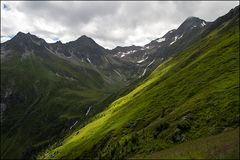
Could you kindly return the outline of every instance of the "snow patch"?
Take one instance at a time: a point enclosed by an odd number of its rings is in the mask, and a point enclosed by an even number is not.
[[[183,34],[178,38],[179,39],[183,37]]]
[[[165,41],[167,39],[163,38],[160,38],[156,40],[158,41],[156,42],[160,42],[158,43]]]
[[[148,67],[154,63],[155,59],[154,60],[150,62],[144,70],[141,76],[138,77],[140,78],[144,76],[146,72]]]
[[[183,33],[181,36],[178,35],[174,37],[174,39],[169,45],[169,46],[176,42],[177,40],[183,37]]]
[[[148,67],[154,63],[155,59],[153,61],[149,63],[147,67]]]
[[[175,40],[171,42],[169,46],[176,42],[178,38],[178,36],[175,36],[174,39]]]
[[[92,64],[91,60],[88,58],[87,57],[87,61]]]
[[[204,22],[202,22],[201,25],[203,27],[207,24]]]
[[[147,68],[145,68],[142,74],[139,78],[145,75]]]
[[[141,63],[145,61],[145,59],[144,59],[137,61],[137,63]]]
[[[190,28],[192,29],[198,27],[195,25]]]
[[[90,106],[87,111],[86,113],[86,117],[90,111],[92,107],[93,106]]]
[[[70,131],[78,122],[77,120],[70,128]]]
[[[141,63],[148,59],[148,57],[145,57],[147,58],[137,61],[137,63]]]
[[[135,53],[137,51],[135,50],[129,50],[131,51],[123,52],[118,52],[117,54],[122,56],[120,56],[121,58],[129,54]]]

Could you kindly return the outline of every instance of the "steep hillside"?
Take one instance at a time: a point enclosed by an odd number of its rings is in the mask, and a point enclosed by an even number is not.
[[[171,148],[163,150],[159,152],[152,153],[149,155],[137,155],[129,159],[239,159],[239,128],[232,130],[216,135],[197,139],[197,140],[182,143]]]
[[[96,116],[87,124],[83,127],[75,130],[73,134],[66,136],[63,140],[56,143],[44,152],[40,154],[38,158],[43,158],[47,159],[54,158],[72,159],[91,158],[114,158],[118,159],[132,157],[137,154],[148,154],[154,151],[158,151],[186,141],[217,134],[223,132],[229,128],[235,128],[239,126],[239,10],[235,15],[231,16],[227,21],[223,21],[206,35],[187,49],[162,63],[150,76],[131,92],[115,101],[105,110]]]
[[[69,62],[50,52],[46,47],[48,44],[34,36],[27,34],[20,33],[1,48],[1,76],[1,158],[27,158],[53,142],[67,133],[72,132],[73,128],[80,125],[85,122],[88,118],[102,110],[111,100],[107,99],[124,86],[121,82],[113,83],[104,74],[93,68],[88,64],[83,65]]]

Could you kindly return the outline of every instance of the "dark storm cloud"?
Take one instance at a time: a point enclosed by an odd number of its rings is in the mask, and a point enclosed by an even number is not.
[[[164,1],[138,2],[134,1],[130,2],[123,2],[119,1],[115,2],[111,1],[104,2],[82,1],[63,2],[59,1],[42,1],[32,2],[28,1],[24,2],[1,2],[1,20],[2,24],[1,29],[1,33],[6,36],[13,35],[20,31],[33,33],[43,38],[49,42],[53,42],[59,39],[64,42],[70,41],[78,38],[79,36],[84,35],[90,36],[103,46],[112,48],[118,45],[129,45],[134,44],[139,45],[143,45],[153,39],[161,36],[170,30],[176,28],[189,16],[196,16],[211,22],[218,17],[226,13],[232,8],[239,4],[237,1],[227,2],[197,2],[186,1],[180,2]],[[12,10],[4,11],[4,4]]]

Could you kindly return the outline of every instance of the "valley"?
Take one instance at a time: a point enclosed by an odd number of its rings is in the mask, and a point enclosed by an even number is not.
[[[239,141],[239,80],[239,5],[211,23],[196,17],[188,17],[178,28],[169,31],[163,36],[151,41],[143,46],[118,46],[113,49],[106,49],[98,44],[91,38],[84,35],[73,41],[65,43],[59,41],[55,43],[48,43],[43,39],[29,33],[20,32],[11,39],[1,44],[1,159],[8,159],[131,159],[188,158],[239,158],[239,146],[235,142]],[[227,146],[226,154],[220,154],[219,150],[223,150]],[[210,150],[200,150],[207,146]],[[193,148],[189,147],[192,145],[199,147]],[[213,145],[209,147],[208,142]]]

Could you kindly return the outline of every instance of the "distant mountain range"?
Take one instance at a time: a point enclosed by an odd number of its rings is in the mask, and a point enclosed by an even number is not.
[[[222,132],[225,128],[238,126],[235,119],[239,113],[235,113],[237,103],[236,92],[237,79],[236,75],[239,70],[238,56],[236,52],[239,47],[239,11],[239,5],[225,15],[210,23],[196,17],[189,17],[177,28],[143,46],[118,46],[112,50],[106,49],[98,44],[91,38],[84,35],[73,41],[66,43],[59,41],[55,43],[48,43],[43,39],[29,33],[20,32],[10,40],[1,44],[1,159],[32,158],[61,158],[65,159],[88,158],[120,159],[134,156],[141,153],[146,154],[178,143],[208,135],[208,131],[212,129],[214,133],[220,133],[216,130],[220,128]],[[223,119],[216,115],[222,115],[224,111],[229,117]],[[209,101],[215,108],[214,110],[206,108]],[[202,115],[206,114],[212,116],[208,120]],[[220,101],[230,111],[224,109]],[[201,87],[205,89],[206,93],[201,91]],[[205,124],[206,128],[198,125]],[[216,127],[211,128],[210,124]],[[228,75],[233,79],[228,79]],[[197,99],[192,99],[195,95]],[[226,86],[222,88],[218,86]]]

